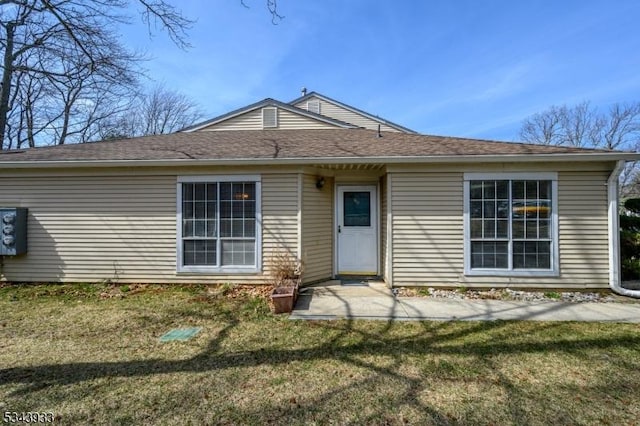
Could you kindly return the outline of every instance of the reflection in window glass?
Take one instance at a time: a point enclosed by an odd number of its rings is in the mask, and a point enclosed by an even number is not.
[[[343,195],[343,222],[344,226],[358,226],[367,227],[371,226],[371,216],[370,195],[370,191],[363,191],[359,192],[353,191],[345,191]]]
[[[472,242],[471,247],[472,251],[471,262],[471,268],[503,269],[508,267],[508,242]]]
[[[216,236],[216,227],[215,223],[216,217],[217,193],[217,184],[201,184],[183,183],[182,213],[183,237],[195,237]]]

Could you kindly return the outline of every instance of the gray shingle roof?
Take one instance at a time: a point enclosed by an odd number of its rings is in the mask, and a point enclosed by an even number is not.
[[[249,131],[207,131],[150,136],[128,139],[0,152],[0,163],[66,161],[169,160],[262,160],[266,163],[274,159],[348,159],[414,158],[427,157],[548,154],[580,154],[615,153],[611,151],[536,145],[390,132],[383,132],[379,138],[376,131],[363,129],[331,129],[327,130],[271,130]]]

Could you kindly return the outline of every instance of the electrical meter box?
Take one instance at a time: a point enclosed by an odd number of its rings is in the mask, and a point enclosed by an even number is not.
[[[13,256],[23,254],[27,252],[27,208],[10,208],[0,207],[0,255],[5,256]]]

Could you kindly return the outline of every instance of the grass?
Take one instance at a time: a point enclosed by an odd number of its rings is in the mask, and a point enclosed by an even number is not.
[[[562,298],[562,296],[560,293],[551,291],[553,292],[546,292],[545,291],[544,296],[550,299],[558,299],[558,300]]]
[[[98,285],[2,286],[0,295],[0,411],[52,411],[63,424],[417,424],[635,424],[640,416],[640,374],[640,328],[633,324],[509,322],[443,322],[293,321],[270,314],[264,297],[236,291],[193,286],[128,286],[127,291]],[[171,328],[199,326],[204,330],[191,341],[160,343],[158,338]]]

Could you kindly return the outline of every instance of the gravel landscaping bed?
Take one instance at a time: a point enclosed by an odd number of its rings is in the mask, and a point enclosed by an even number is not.
[[[525,301],[556,301],[576,303],[591,302],[607,303],[614,302],[640,303],[640,300],[619,296],[609,291],[591,292],[525,291],[508,289],[472,290],[464,288],[453,290],[445,290],[432,288],[422,289],[401,287],[394,289],[394,293],[400,297],[429,297],[461,300],[470,299],[508,300]]]

